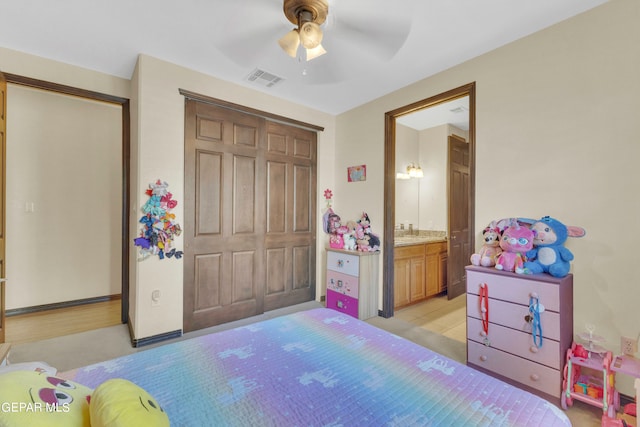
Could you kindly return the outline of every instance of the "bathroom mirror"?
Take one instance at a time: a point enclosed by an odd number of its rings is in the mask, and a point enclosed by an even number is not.
[[[448,136],[455,135],[467,141],[469,140],[469,97],[465,96],[396,118],[396,169],[395,196],[396,228],[416,233],[420,230],[446,233],[448,227],[447,204],[447,160]],[[419,168],[423,176],[415,176],[414,170]]]

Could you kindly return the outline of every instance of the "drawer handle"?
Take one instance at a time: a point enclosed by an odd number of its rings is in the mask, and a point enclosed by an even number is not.
[[[539,375],[535,374],[533,374],[530,376],[531,380],[536,381],[538,381],[540,379]]]
[[[480,355],[480,360],[484,362],[485,361],[487,361],[488,357],[484,355],[482,355],[481,357]]]
[[[536,345],[532,345],[530,348],[530,351],[533,353],[537,353],[539,349],[538,348]]]

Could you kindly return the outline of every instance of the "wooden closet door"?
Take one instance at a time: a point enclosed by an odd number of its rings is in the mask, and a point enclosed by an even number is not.
[[[267,122],[266,164],[266,213],[265,258],[266,270],[265,293],[265,311],[267,311],[315,299],[315,290],[316,252],[315,248],[316,220],[316,133],[274,122]]]
[[[264,285],[265,184],[264,135],[265,120],[261,118],[187,99],[185,121],[185,208],[184,237],[185,241],[184,266],[184,331],[190,331],[263,313]]]

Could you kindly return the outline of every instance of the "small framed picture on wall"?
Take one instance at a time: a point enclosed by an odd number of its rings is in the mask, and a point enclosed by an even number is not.
[[[366,181],[366,165],[357,165],[359,166],[354,166],[348,167],[348,182],[351,182]]]

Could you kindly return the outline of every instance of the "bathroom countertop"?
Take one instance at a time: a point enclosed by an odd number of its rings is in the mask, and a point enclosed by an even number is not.
[[[394,237],[394,247],[397,247],[414,245],[430,243],[444,242],[447,240],[446,237],[438,236],[419,236],[410,236]]]

